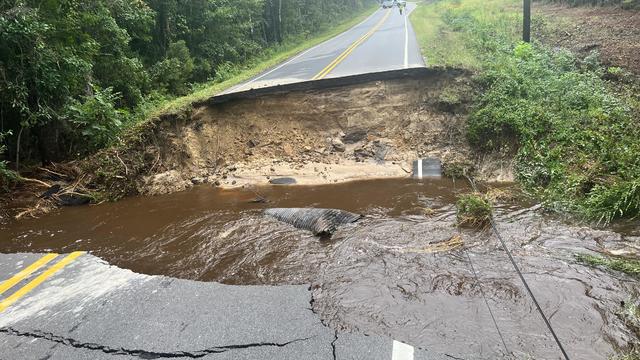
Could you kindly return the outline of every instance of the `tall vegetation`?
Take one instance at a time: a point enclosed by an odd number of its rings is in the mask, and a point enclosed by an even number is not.
[[[469,59],[469,65],[479,69],[478,83],[485,90],[477,98],[468,123],[468,139],[478,150],[515,155],[517,178],[524,188],[546,200],[550,207],[581,213],[591,219],[607,222],[616,217],[640,217],[640,99],[634,85],[612,83],[609,79],[619,77],[624,71],[618,68],[604,68],[599,65],[596,53],[582,60],[567,51],[548,48],[541,44],[518,43],[518,31],[521,21],[519,6],[521,2],[516,0],[444,0],[424,7],[421,11],[439,19],[443,31],[431,31],[426,34],[454,33],[464,45],[456,49],[465,53],[457,59]],[[449,57],[439,61],[446,63]]]
[[[191,92],[193,84],[224,80],[235,66],[249,62],[274,47],[308,37],[363,10],[373,0],[69,0],[2,0],[0,4],[0,130],[2,145],[6,146],[5,155],[0,152],[0,169],[6,169],[6,160],[12,160],[14,168],[18,159],[29,159],[44,162],[60,160],[95,150],[114,140],[122,128],[136,119],[148,103]]]

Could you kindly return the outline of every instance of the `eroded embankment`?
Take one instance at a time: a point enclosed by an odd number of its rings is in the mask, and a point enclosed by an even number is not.
[[[223,102],[208,101],[182,113],[164,115],[151,121],[129,137],[124,146],[104,151],[86,162],[83,167],[89,184],[113,197],[135,193],[156,194],[182,190],[203,182],[229,187],[251,184],[265,184],[275,177],[292,176],[300,184],[320,184],[367,178],[402,177],[410,175],[412,161],[418,157],[434,156],[442,159],[445,168],[458,170],[461,163],[470,168],[472,157],[464,136],[465,120],[473,89],[468,71],[447,69],[422,69],[406,76],[361,82],[357,84],[308,89],[281,90],[274,94],[260,94]],[[505,174],[485,172],[488,177]]]

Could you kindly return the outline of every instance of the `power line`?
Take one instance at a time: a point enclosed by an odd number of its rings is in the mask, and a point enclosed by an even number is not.
[[[560,350],[566,360],[570,360],[566,352],[554,330],[550,322],[546,316],[529,286],[520,269],[514,259],[504,240],[498,230],[492,213],[491,213],[489,218],[492,229],[502,246],[515,270],[524,286],[535,305],[539,313],[543,319],[548,329],[552,335]],[[474,191],[478,191],[475,183],[472,178],[466,177],[471,184]]]
[[[475,278],[475,280],[479,287],[480,291],[485,303],[493,322],[496,329],[507,354],[511,353],[510,352],[507,346],[501,331],[498,325],[496,320],[485,294],[481,283],[480,282],[474,266],[470,256],[466,248],[463,247],[463,250],[465,253],[469,262],[472,272]]]

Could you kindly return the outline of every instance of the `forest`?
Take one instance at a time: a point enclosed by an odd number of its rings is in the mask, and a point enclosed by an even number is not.
[[[0,0],[0,174],[5,176],[29,163],[46,163],[80,157],[112,143],[124,128],[139,120],[146,109],[167,99],[189,93],[196,84],[222,81],[242,65],[273,47],[289,42],[299,42],[361,12],[376,2],[371,0],[69,0]]]

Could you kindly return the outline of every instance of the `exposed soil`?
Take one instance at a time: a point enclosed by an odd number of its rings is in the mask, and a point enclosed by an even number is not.
[[[535,36],[543,42],[552,46],[569,49],[583,56],[589,55],[593,51],[599,51],[600,59],[605,65],[621,67],[635,74],[640,76],[640,10],[627,10],[615,7],[570,7],[563,5],[541,4],[535,3],[534,8],[536,14],[541,15],[552,22],[546,26],[536,29]]]
[[[414,159],[425,157],[441,158],[444,169],[452,173],[471,172],[475,170],[482,179],[512,181],[511,164],[499,159],[476,158],[465,139],[465,122],[469,105],[474,94],[470,73],[456,69],[420,69],[411,75],[349,85],[287,91],[229,100],[222,103],[206,102],[180,113],[163,115],[144,124],[130,133],[122,145],[105,150],[88,159],[72,164],[58,165],[53,172],[40,171],[32,175],[73,193],[64,200],[79,202],[85,200],[76,194],[89,194],[93,202],[138,194],[153,195],[185,190],[197,184],[207,183],[224,188],[267,184],[278,177],[293,177],[297,184],[316,185],[364,179],[410,177]],[[13,212],[36,217],[40,208],[33,212],[22,202]],[[29,188],[22,189],[29,193],[31,200],[38,199],[47,188]],[[45,200],[39,200],[32,208]]]
[[[150,176],[145,176],[136,183],[138,192],[145,194],[165,193],[189,187],[192,183],[209,182],[225,187],[265,184],[275,177],[294,177],[300,184],[321,184],[368,178],[393,177],[405,177],[410,175],[412,161],[419,157],[431,156],[440,158],[445,162],[469,158],[469,150],[463,135],[467,103],[473,91],[464,72],[443,70],[432,72],[420,78],[369,82],[364,84],[318,90],[292,92],[198,107],[185,120],[164,118],[153,131],[158,144],[149,144],[144,150],[160,157],[159,164]],[[444,90],[457,92],[458,98],[452,103],[443,103],[441,96]]]

